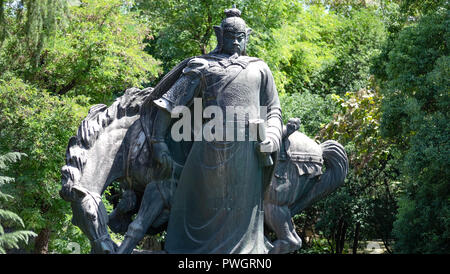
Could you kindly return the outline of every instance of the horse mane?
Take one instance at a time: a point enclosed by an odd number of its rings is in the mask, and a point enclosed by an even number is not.
[[[122,118],[135,116],[140,114],[144,101],[153,93],[153,88],[146,88],[141,90],[137,88],[130,88],[125,91],[124,95],[119,97],[108,107],[103,104],[99,104],[92,106],[89,110],[88,114],[79,127],[76,135],[70,138],[66,152],[66,165],[62,167],[61,171],[62,175],[75,182],[80,178],[87,160],[86,157],[86,151],[93,147],[99,137],[110,126],[112,122]]]

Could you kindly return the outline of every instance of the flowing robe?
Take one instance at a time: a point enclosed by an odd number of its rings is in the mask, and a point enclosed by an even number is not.
[[[202,98],[203,106],[220,106],[226,118],[227,106],[241,106],[244,115],[237,115],[233,123],[224,123],[224,139],[209,141],[203,140],[194,142],[183,169],[173,200],[166,238],[165,248],[168,253],[256,253],[268,253],[263,230],[264,225],[263,200],[264,186],[271,178],[264,178],[264,170],[256,150],[256,142],[248,139],[248,118],[265,118],[267,123],[267,138],[271,139],[275,146],[275,150],[279,150],[282,129],[281,110],[277,92],[270,69],[264,62],[256,58],[235,55],[231,57],[223,55],[213,54],[192,59],[186,67],[178,81],[160,99],[153,101],[160,109],[171,111],[176,105],[192,106],[193,98]],[[226,141],[226,131],[233,127],[237,138],[237,123],[245,125],[245,141]],[[267,113],[260,113],[260,106],[267,106]]]

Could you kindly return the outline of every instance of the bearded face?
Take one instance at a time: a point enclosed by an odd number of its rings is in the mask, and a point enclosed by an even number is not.
[[[217,48],[211,53],[221,53],[229,55],[246,55],[246,47],[248,40],[248,38],[252,30],[246,27],[245,21],[240,17],[241,13],[235,6],[231,9],[225,10],[226,18],[222,20],[221,26],[214,26],[215,32],[217,37],[218,43]]]
[[[223,35],[223,40],[222,51],[223,53],[231,55],[236,54],[241,55],[244,53],[246,45],[246,36],[245,32],[244,32],[225,31]]]

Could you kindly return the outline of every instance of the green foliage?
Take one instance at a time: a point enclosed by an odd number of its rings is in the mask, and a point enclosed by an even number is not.
[[[164,67],[164,71],[167,71],[185,58],[207,53],[207,51],[212,49],[211,38],[214,34],[213,25],[219,24],[223,16],[223,9],[232,7],[233,1],[227,0],[213,1],[209,0],[205,1],[180,1],[176,0],[164,1],[141,1],[136,1],[137,7],[147,19],[155,35],[149,37],[150,46],[149,51],[157,58],[163,61]]]
[[[58,192],[60,188],[60,169],[64,164],[64,157],[68,139],[75,133],[79,123],[87,112],[87,97],[61,98],[52,96],[46,92],[32,87],[13,77],[5,80],[0,80],[0,137],[0,154],[9,151],[19,151],[28,155],[27,160],[16,164],[9,171],[8,175],[16,178],[16,184],[8,186],[9,192],[17,198],[8,202],[10,207],[23,218],[27,228],[37,232],[50,226],[54,237],[60,237],[65,238],[64,223],[60,220],[64,220],[70,208],[69,204],[60,198]]]
[[[337,32],[334,39],[336,61],[333,65],[328,67],[324,73],[320,75],[322,81],[314,88],[320,91],[328,93],[334,93],[342,95],[348,92],[354,92],[368,87],[370,76],[370,68],[372,59],[379,55],[385,38],[385,29],[380,16],[376,11],[369,9],[352,10],[349,17],[341,18],[341,23],[337,28]]]
[[[43,65],[42,74],[51,76],[45,82],[55,83],[55,91],[61,94],[70,89],[72,94],[84,94],[96,99],[95,102],[103,102],[114,93],[122,92],[127,88],[133,86],[140,86],[144,82],[157,76],[159,72],[158,63],[154,58],[143,51],[144,46],[142,42],[148,33],[147,27],[131,12],[123,12],[122,7],[122,1],[114,0],[106,1],[84,1],[82,6],[73,8],[69,28],[59,33],[55,40],[54,48],[48,48],[48,66]]]
[[[315,79],[324,69],[335,61],[335,57],[333,53],[332,37],[334,32],[336,32],[337,17],[333,15],[327,14],[323,8],[313,6],[305,11],[301,6],[295,8],[297,12],[286,18],[285,23],[266,30],[258,28],[252,36],[249,47],[249,54],[257,56],[265,61],[272,69],[277,87],[280,92],[285,92],[293,93],[298,91],[300,92],[308,90],[317,93],[313,88]]]
[[[329,245],[326,239],[323,235],[323,233],[320,233],[318,238],[313,238],[309,244],[310,245],[306,248],[303,247],[303,248],[299,250],[298,251],[299,254],[328,254],[332,253],[332,250]]]
[[[448,142],[450,131],[448,114],[438,113],[421,117],[421,125],[410,139],[409,148],[406,152],[403,170],[408,179],[404,187],[404,192],[399,201],[399,212],[394,228],[394,232],[397,238],[396,248],[399,253],[448,253],[450,246],[449,238],[450,234],[449,224],[450,216],[450,194],[448,183],[450,176],[448,169],[450,148]]]
[[[0,64],[0,75],[6,71],[15,71],[26,79],[32,78],[40,63],[43,49],[47,46],[51,38],[59,28],[65,25],[67,13],[67,0],[50,0],[46,1],[24,0],[7,0],[0,2],[1,9],[0,10],[0,46],[4,47]]]
[[[92,98],[94,103],[108,102],[112,95],[121,93],[127,88],[134,86],[141,86],[145,82],[157,76],[159,72],[158,63],[154,58],[143,51],[144,46],[143,41],[148,33],[148,28],[136,16],[134,12],[124,11],[123,1],[117,0],[106,0],[102,1],[83,1],[82,6],[75,6],[71,8],[71,16],[68,27],[57,32],[52,44],[45,48],[45,57],[35,78],[38,86],[59,94],[86,95]]]
[[[283,112],[283,123],[287,124],[287,119],[296,117],[301,119],[300,131],[312,137],[316,136],[321,128],[322,128],[332,120],[333,114],[338,111],[339,107],[333,99],[333,95],[329,95],[324,98],[321,96],[307,91],[302,93],[289,94],[285,93],[280,93],[280,101]]]
[[[272,70],[279,91],[292,93],[307,91],[324,94],[334,93],[343,94],[347,91],[355,91],[366,86],[369,76],[370,60],[379,53],[384,35],[384,27],[380,17],[373,9],[360,9],[351,11],[349,17],[327,11],[323,6],[307,5],[301,1],[265,1],[243,0],[236,3],[242,11],[242,17],[253,30],[248,47],[249,55],[256,56],[264,60]],[[147,17],[155,36],[149,37],[149,52],[163,62],[164,71],[167,71],[182,60],[188,57],[207,53],[216,46],[213,25],[219,25],[224,16],[223,9],[230,8],[233,1],[216,1],[137,1],[137,7]]]
[[[56,94],[85,95],[90,97],[93,103],[106,103],[112,100],[113,96],[121,93],[127,88],[134,86],[140,86],[159,75],[159,62],[142,50],[146,44],[142,43],[149,33],[148,27],[138,18],[135,13],[128,10],[121,0],[112,0],[94,1],[85,1],[80,5],[69,7],[70,15],[64,27],[55,28],[51,36],[40,42],[39,59],[39,64],[34,67],[27,65],[33,57],[26,55],[28,48],[23,49],[19,47],[28,36],[12,35],[5,43],[4,48],[0,50],[0,63],[5,71],[11,71],[39,88],[44,89]],[[28,26],[28,21],[19,20],[14,17],[9,19],[17,31]],[[30,33],[35,33],[38,31],[33,29]],[[26,6],[26,12],[31,9]]]
[[[80,243],[82,252],[89,252],[89,243],[78,229],[70,223],[70,205],[61,199],[58,194],[60,187],[60,169],[64,162],[64,154],[68,139],[75,133],[81,119],[85,117],[90,103],[108,103],[130,86],[141,86],[157,76],[159,72],[159,64],[154,58],[144,51],[144,40],[149,33],[147,26],[125,2],[120,0],[84,1],[80,4],[67,6],[66,1],[60,1],[61,5],[56,1],[1,1],[0,21],[8,23],[0,29],[5,35],[0,48],[0,118],[0,152],[13,151],[25,152],[29,156],[28,160],[15,165],[9,172],[17,179],[17,183],[9,187],[11,191],[18,199],[8,202],[13,209],[23,217],[27,228],[38,232],[48,228],[51,232],[50,250],[64,253],[71,252],[66,248],[71,241]]]
[[[108,187],[104,192],[102,197],[102,201],[109,215],[113,210],[113,204],[107,199],[112,196],[111,193],[111,191],[117,188],[118,188],[117,183],[113,183],[112,185],[108,186]],[[112,240],[118,244],[124,240],[124,235],[118,234],[120,233],[114,233],[108,226],[108,232],[110,235]]]
[[[319,202],[314,208],[318,212],[316,227],[328,240],[333,252],[343,252],[343,239],[352,239],[355,235],[355,228],[359,222],[360,228],[359,238],[369,239],[378,238],[382,239],[389,251],[392,239],[391,233],[396,211],[396,197],[399,190],[399,173],[398,168],[400,157],[398,150],[389,140],[381,137],[379,129],[381,114],[380,108],[382,96],[375,90],[361,90],[356,93],[347,93],[344,97],[332,96],[342,107],[333,120],[320,131],[320,140],[333,139],[344,145],[348,156],[350,169],[346,179],[345,184],[327,198]]]
[[[383,103],[383,112],[381,128],[384,136],[394,138],[402,144],[402,151],[405,155],[402,170],[406,181],[402,188],[403,194],[399,200],[399,209],[394,231],[396,238],[396,251],[400,253],[447,253],[450,249],[449,234],[450,193],[448,186],[449,170],[449,150],[448,137],[450,132],[448,112],[449,106],[449,51],[448,46],[450,39],[448,24],[449,19],[448,4],[443,3],[418,21],[404,28],[399,34],[389,52],[389,59],[386,65],[386,78],[382,91],[385,96]]]
[[[27,244],[30,239],[31,238],[36,236],[35,232],[23,230],[18,230],[10,232],[6,232],[4,228],[11,228],[18,226],[25,227],[23,220],[15,213],[9,210],[4,209],[6,205],[6,202],[13,200],[13,196],[4,193],[0,190],[0,254],[5,254],[7,249],[19,248],[19,243]],[[0,156],[0,171],[6,171],[8,167],[8,163],[13,163],[20,160],[21,156],[26,156],[24,153],[8,153]],[[0,187],[14,182],[14,178],[6,176],[0,176]]]
[[[71,223],[72,217],[72,212],[69,206],[65,211],[66,212],[65,216],[58,220],[58,231],[52,231],[57,233],[52,235],[51,239],[50,239],[48,248],[52,253],[65,254],[70,254],[78,252],[81,254],[89,254],[91,250],[90,242],[84,233],[76,226]],[[79,250],[76,249],[79,247]],[[51,226],[52,228],[55,226]]]
[[[401,8],[403,13],[418,16],[434,12],[434,11],[440,7],[444,6],[449,1],[443,0],[404,0],[402,1],[401,2]]]
[[[336,93],[342,95],[349,91],[356,91],[367,86],[370,74],[371,59],[379,54],[385,35],[385,30],[381,18],[376,11],[369,9],[363,9],[351,11],[349,16],[345,16],[326,11],[324,7],[312,5],[305,9],[297,8],[297,12],[289,17],[284,24],[255,35],[254,41],[255,45],[249,45],[249,52],[265,60],[274,72],[275,81],[279,90],[291,93],[308,90],[314,93],[325,94]]]
[[[147,17],[155,36],[149,37],[149,52],[158,59],[163,61],[165,71],[167,71],[182,60],[188,57],[207,53],[216,47],[216,41],[213,28],[214,25],[219,25],[224,17],[223,11],[235,4],[242,12],[242,17],[253,30],[251,40],[263,40],[272,39],[270,33],[272,28],[280,28],[286,22],[291,22],[293,18],[297,18],[297,14],[301,9],[302,3],[298,1],[287,0],[279,1],[264,1],[248,0],[234,1],[226,0],[216,1],[209,0],[205,1],[136,1],[138,9]],[[249,45],[249,52],[252,52],[251,45]]]
[[[335,12],[341,14],[348,16],[352,10],[359,10],[363,9],[372,8],[384,5],[390,0],[374,0],[368,1],[362,0],[364,1],[358,0],[308,0],[305,2],[312,4],[319,4],[325,6],[330,10]]]
[[[369,90],[361,90],[356,93],[347,93],[345,97],[333,96],[334,100],[341,105],[343,111],[336,116],[333,122],[325,126],[321,132],[322,138],[327,138],[336,140],[345,145],[350,145],[349,149],[356,150],[348,155],[350,163],[353,163],[360,173],[368,164],[374,166],[378,165],[380,161],[387,159],[389,152],[389,142],[381,137],[379,130],[381,115],[380,107],[382,98],[378,92]]]

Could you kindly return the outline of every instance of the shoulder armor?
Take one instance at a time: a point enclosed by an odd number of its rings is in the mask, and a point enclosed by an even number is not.
[[[208,67],[209,62],[206,60],[202,58],[195,58],[191,59],[183,70],[183,74],[187,75],[200,74],[201,74],[204,69]]]
[[[249,62],[253,62],[262,61],[263,63],[263,60],[256,57],[246,56],[241,56],[240,58],[244,59],[245,61],[251,63]]]

